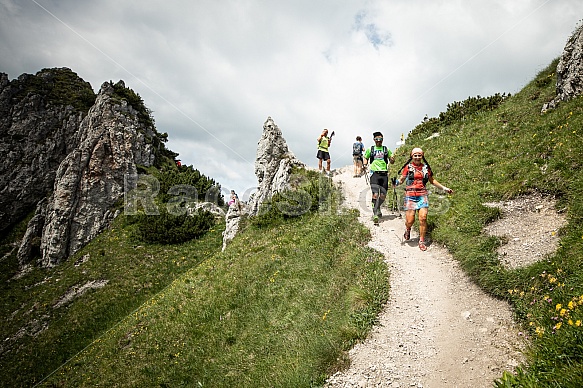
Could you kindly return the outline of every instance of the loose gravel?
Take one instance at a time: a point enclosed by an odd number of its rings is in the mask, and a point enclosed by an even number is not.
[[[444,247],[430,242],[427,251],[423,252],[418,248],[418,237],[414,230],[409,241],[403,241],[404,213],[400,219],[398,211],[384,214],[378,226],[372,225],[370,203],[370,190],[363,178],[353,178],[351,165],[334,172],[333,180],[343,187],[346,207],[360,209],[360,221],[371,230],[372,238],[369,245],[378,251],[390,268],[390,298],[379,317],[379,324],[374,327],[367,339],[349,351],[350,365],[346,370],[337,372],[328,379],[325,387],[465,387],[493,387],[493,381],[501,376],[504,370],[512,370],[522,362],[525,339],[513,319],[511,310],[507,303],[493,298],[484,292],[469,279]]]

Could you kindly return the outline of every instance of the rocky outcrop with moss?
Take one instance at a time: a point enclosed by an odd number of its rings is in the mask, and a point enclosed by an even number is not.
[[[567,101],[582,94],[583,92],[583,25],[581,25],[575,31],[569,39],[560,58],[556,71],[557,78],[556,89],[556,97],[550,102],[544,105],[542,111],[554,108],[562,101]]]
[[[139,166],[149,167],[165,156],[172,158],[174,154],[162,145],[166,138],[156,132],[149,112],[138,95],[124,86],[123,81],[116,83],[105,82],[96,97],[89,85],[68,69],[46,69],[34,75],[23,75],[16,81],[9,82],[5,73],[0,75],[0,101],[2,142],[0,146],[9,156],[0,173],[2,185],[2,224],[5,228],[23,219],[25,215],[35,211],[17,253],[21,266],[36,261],[42,266],[48,267],[56,265],[76,252],[109,225],[118,212],[125,192],[136,187]]]
[[[35,75],[25,74],[10,82],[6,73],[0,73],[0,152],[3,156],[3,161],[0,165],[0,232],[5,231],[32,211],[40,200],[52,191],[57,169],[66,156],[76,148],[80,141],[79,127],[86,116],[96,97],[90,85],[68,69],[44,69]]]
[[[298,160],[293,153],[288,147],[280,129],[269,116],[263,126],[263,133],[261,138],[258,143],[255,164],[255,174],[258,180],[258,185],[257,190],[249,201],[249,211],[251,215],[256,215],[260,208],[261,203],[270,198],[276,193],[288,187],[293,167],[307,167],[304,163]]]
[[[244,215],[256,216],[259,212],[262,203],[270,199],[275,194],[289,188],[292,171],[293,167],[307,167],[289,149],[281,131],[272,118],[268,117],[263,126],[263,132],[257,147],[255,166],[255,171],[258,181],[257,191],[252,195],[247,204],[237,202],[229,207],[225,218],[226,226],[223,236],[223,250],[225,250],[228,244],[238,233],[240,217]]]

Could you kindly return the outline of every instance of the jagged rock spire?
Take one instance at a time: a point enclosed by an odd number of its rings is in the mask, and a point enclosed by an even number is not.
[[[268,117],[263,126],[263,133],[261,138],[258,143],[255,164],[255,174],[258,180],[258,187],[256,192],[249,201],[249,211],[251,215],[256,215],[262,202],[270,198],[274,194],[284,189],[288,186],[291,173],[292,167],[297,166],[305,167],[305,164],[297,159],[293,153],[289,149],[280,129],[275,123],[271,117]]]

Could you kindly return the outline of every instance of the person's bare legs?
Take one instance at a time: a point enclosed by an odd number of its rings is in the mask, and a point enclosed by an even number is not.
[[[427,229],[427,222],[428,208],[422,208],[420,209],[419,210],[419,223],[420,241],[425,241],[425,237]]]
[[[415,210],[406,210],[405,217],[405,223],[406,229],[405,236],[404,236],[407,241],[410,237],[410,231],[415,220],[415,216],[416,212]]]

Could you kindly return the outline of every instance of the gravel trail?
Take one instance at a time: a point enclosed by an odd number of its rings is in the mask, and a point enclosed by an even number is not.
[[[333,179],[343,187],[346,206],[359,209],[361,214],[360,221],[371,230],[372,238],[369,245],[383,255],[389,267],[391,288],[389,300],[379,318],[379,323],[364,342],[356,345],[349,353],[351,364],[349,368],[330,377],[325,387],[461,387],[492,387],[495,379],[501,377],[502,370],[512,370],[523,360],[520,352],[525,342],[513,320],[511,310],[505,302],[492,298],[471,282],[443,247],[430,243],[426,252],[419,251],[417,233],[413,229],[410,241],[403,242],[404,219],[384,208],[380,224],[376,226],[371,222],[370,193],[364,178],[353,178],[351,165],[335,171]]]

